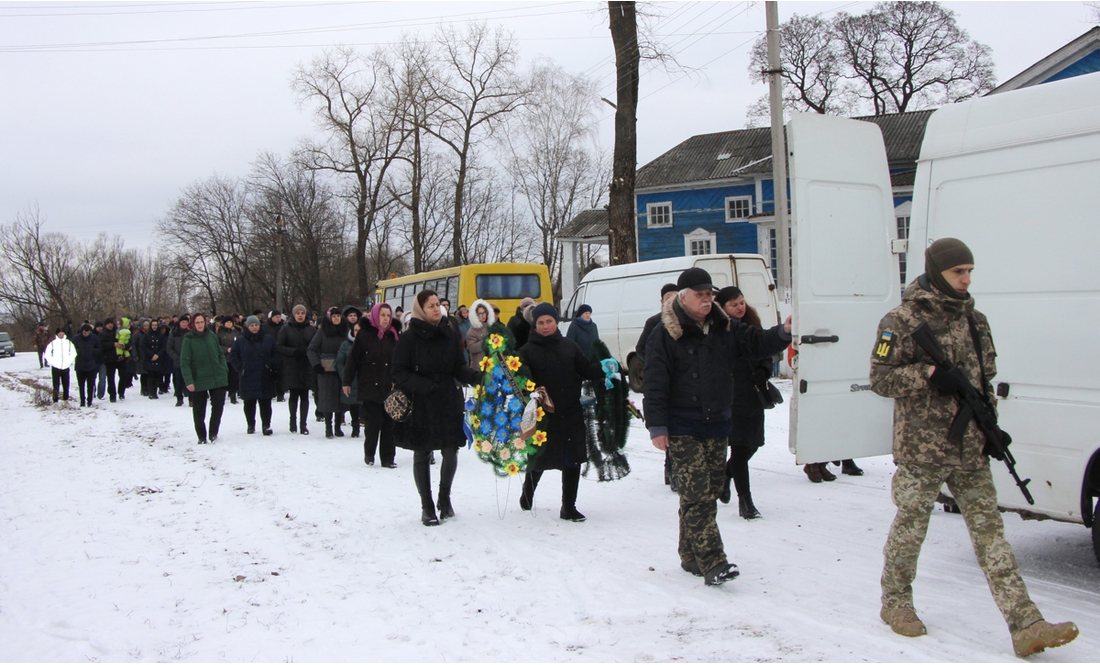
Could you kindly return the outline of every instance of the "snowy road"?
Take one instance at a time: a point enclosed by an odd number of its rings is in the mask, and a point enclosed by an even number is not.
[[[50,380],[29,353],[0,363],[0,661],[284,661],[673,661],[1013,661],[1010,638],[973,556],[961,516],[935,512],[916,585],[916,604],[930,634],[917,640],[895,636],[878,618],[881,550],[893,512],[887,489],[893,466],[887,457],[860,461],[868,475],[813,486],[786,450],[786,410],[768,412],[768,443],[753,460],[753,496],[765,519],[746,523],[732,506],[720,506],[719,519],[728,553],[743,571],[739,580],[714,590],[678,569],[676,498],[662,483],[661,457],[638,425],[629,442],[632,475],[614,484],[582,480],[578,508],[590,518],[581,525],[558,520],[558,474],[546,474],[531,514],[518,510],[519,479],[498,481],[469,451],[462,453],[453,496],[458,518],[432,530],[420,526],[409,453],[399,450],[397,470],[364,466],[360,441],[287,434],[285,404],[275,404],[275,437],[247,436],[240,408],[228,405],[219,445],[196,447],[188,409],[138,397],[85,410],[70,406],[35,408],[30,383]],[[1083,632],[1075,643],[1030,659],[1041,662],[1095,661],[1100,653],[1100,576],[1087,530],[1078,525],[1029,521],[1006,514],[1006,527],[1032,594],[1048,620],[1075,620]]]

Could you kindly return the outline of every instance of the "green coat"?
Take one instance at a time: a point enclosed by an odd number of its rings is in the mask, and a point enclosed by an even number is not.
[[[225,354],[219,342],[216,334],[208,330],[201,334],[191,331],[184,335],[180,357],[180,367],[185,385],[193,385],[196,393],[228,386],[228,369]]]

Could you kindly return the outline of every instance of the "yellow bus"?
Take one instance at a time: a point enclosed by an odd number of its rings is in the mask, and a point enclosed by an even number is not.
[[[443,299],[449,299],[454,310],[463,305],[470,307],[475,300],[483,299],[497,306],[501,312],[501,317],[505,323],[514,314],[522,299],[528,296],[538,302],[553,302],[553,295],[547,267],[542,264],[512,263],[490,263],[459,266],[380,281],[377,285],[374,302],[386,302],[393,307],[401,306],[406,313],[411,310],[416,294],[425,289],[433,290]]]

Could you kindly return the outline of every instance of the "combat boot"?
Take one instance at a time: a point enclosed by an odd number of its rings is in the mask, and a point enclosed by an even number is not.
[[[891,609],[881,608],[880,617],[897,634],[908,637],[918,637],[927,634],[926,627],[916,614],[913,608],[906,606]]]
[[[734,579],[739,576],[739,571],[736,564],[720,564],[707,571],[704,576],[704,581],[706,586],[718,586]]]
[[[1072,641],[1078,636],[1079,632],[1075,624],[1071,622],[1052,624],[1044,620],[1039,620],[1013,634],[1013,644],[1016,656],[1022,658],[1044,651],[1047,648],[1062,646]]]
[[[822,480],[828,482],[835,481],[837,477],[827,468],[827,463],[820,463],[816,466],[818,466],[819,472]]]
[[[697,560],[693,559],[681,562],[681,569],[697,577],[703,577],[703,572],[701,571]]]
[[[739,497],[739,515],[746,520],[751,520],[761,518],[762,516],[755,506],[750,495],[747,495],[743,497]]]
[[[864,471],[851,459],[842,460],[842,471],[843,475],[860,476],[864,475]]]
[[[819,464],[813,463],[815,464],[808,464],[804,465],[804,471],[811,482],[816,483],[822,482],[822,476]]]

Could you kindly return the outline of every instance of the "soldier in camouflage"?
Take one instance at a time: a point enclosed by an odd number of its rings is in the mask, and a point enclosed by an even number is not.
[[[645,417],[654,447],[668,452],[680,499],[678,549],[683,570],[702,577],[708,586],[720,585],[738,576],[737,565],[729,564],[716,521],[717,502],[725,484],[726,451],[732,424],[733,368],[739,357],[762,358],[783,351],[790,339],[790,320],[767,331],[730,320],[720,307],[714,305],[714,292],[710,275],[700,267],[684,271],[677,281],[678,295],[664,302],[661,318],[647,340],[643,384]]]
[[[936,367],[910,335],[923,322],[927,322],[947,355],[966,375],[971,383],[991,396],[996,354],[987,318],[974,308],[974,299],[968,294],[974,259],[968,247],[956,238],[942,238],[929,246],[925,254],[926,272],[906,287],[902,304],[882,318],[871,360],[871,387],[877,394],[894,399],[893,457],[897,467],[892,484],[892,498],[898,509],[885,546],[882,579],[882,618],[898,634],[915,638],[926,633],[926,627],[915,614],[912,592],[920,549],[925,538],[932,508],[943,484],[947,484],[964,517],[980,565],[1012,635],[1016,654],[1021,657],[1070,642],[1078,633],[1074,623],[1048,624],[1029,596],[1010,545],[1006,540],[982,433],[972,420],[959,444],[946,438],[957,411],[954,379]]]

